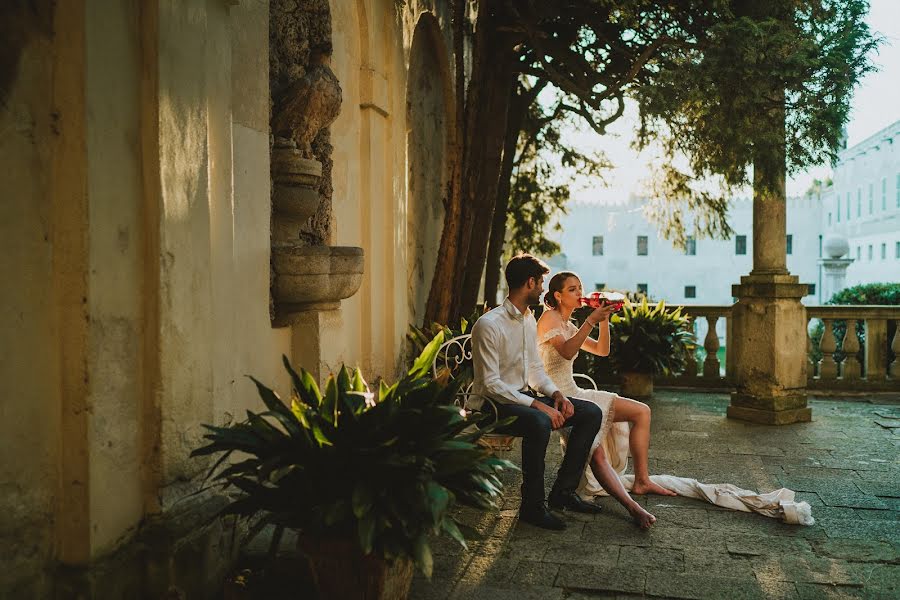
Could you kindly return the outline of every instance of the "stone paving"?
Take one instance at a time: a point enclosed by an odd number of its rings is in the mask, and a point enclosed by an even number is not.
[[[759,515],[723,510],[698,500],[653,496],[637,497],[659,521],[647,532],[634,528],[623,509],[611,499],[603,498],[604,514],[591,516],[565,514],[568,527],[564,532],[550,532],[517,522],[519,475],[510,473],[502,511],[486,514],[461,510],[462,517],[484,536],[466,551],[447,538],[435,542],[435,568],[431,582],[417,574],[411,599],[476,598],[504,600],[660,597],[684,598],[900,598],[900,402],[895,396],[849,401],[829,399],[812,400],[813,423],[776,427],[747,424],[723,418],[729,399],[723,394],[661,391],[649,403],[654,410],[650,465],[652,473],[681,475],[712,483],[729,483],[763,492],[787,486],[813,506],[814,527],[791,526]],[[548,452],[548,490],[561,454],[554,439]],[[518,462],[518,449],[509,457]]]

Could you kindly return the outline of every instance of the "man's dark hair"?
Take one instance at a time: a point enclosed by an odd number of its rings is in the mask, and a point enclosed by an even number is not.
[[[509,290],[520,288],[526,284],[529,278],[533,278],[537,279],[550,272],[549,267],[541,260],[527,253],[520,253],[512,258],[507,264],[505,268],[505,277]]]

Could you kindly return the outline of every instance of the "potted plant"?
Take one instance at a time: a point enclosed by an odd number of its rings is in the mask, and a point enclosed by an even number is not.
[[[221,454],[213,471],[235,452],[237,460],[214,475],[214,481],[238,493],[224,513],[260,517],[263,523],[299,530],[300,552],[306,556],[321,598],[404,598],[408,592],[414,563],[429,577],[433,566],[428,537],[446,532],[465,547],[464,530],[449,511],[456,502],[484,509],[496,508],[502,485],[496,473],[515,466],[490,454],[475,443],[489,428],[462,433],[470,424],[452,404],[455,384],[444,385],[430,377],[430,366],[444,335],[440,332],[424,349],[410,369],[394,386],[381,382],[377,391],[371,393],[359,370],[342,369],[328,379],[323,393],[307,370],[295,371],[285,357],[284,364],[292,379],[293,397],[288,405],[271,389],[253,378],[266,412],[247,411],[247,421],[224,427],[207,426],[209,443],[193,452],[192,456]]]
[[[681,314],[681,308],[669,311],[662,300],[653,307],[645,298],[639,303],[626,302],[621,312],[610,318],[611,362],[622,379],[622,395],[633,398],[646,398],[653,394],[653,375],[677,373],[684,368],[687,358],[695,349],[693,333],[689,329],[689,317]]]

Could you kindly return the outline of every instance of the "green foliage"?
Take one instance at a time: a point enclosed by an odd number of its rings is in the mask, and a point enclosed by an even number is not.
[[[572,147],[563,137],[561,129],[575,127],[573,117],[558,107],[565,99],[558,97],[555,103],[548,105],[541,102],[533,102],[526,111],[521,128],[511,184],[507,217],[510,240],[507,246],[511,252],[529,252],[548,257],[560,251],[559,244],[547,238],[549,231],[560,231],[560,224],[551,225],[555,217],[566,212],[565,206],[570,197],[569,177],[579,175],[602,184],[604,172],[612,166],[602,152],[583,153]],[[560,168],[568,177],[560,177]]]
[[[833,305],[900,305],[900,283],[873,283],[869,284],[863,284],[846,288],[834,294],[826,304]]]
[[[611,361],[617,373],[634,372],[654,374],[668,374],[680,372],[684,367],[687,359],[695,349],[693,333],[689,329],[689,318],[681,313],[681,308],[674,310],[667,310],[663,300],[653,306],[644,298],[639,304],[627,301],[621,312],[612,316],[610,320]]]
[[[411,558],[428,577],[433,566],[428,536],[446,533],[465,546],[462,529],[449,512],[455,502],[483,509],[496,508],[502,485],[496,473],[514,464],[495,458],[475,443],[490,427],[471,431],[470,424],[452,404],[457,384],[445,386],[430,377],[431,363],[444,338],[441,332],[429,342],[403,378],[391,386],[382,382],[377,392],[371,393],[359,370],[343,368],[320,389],[308,371],[295,372],[285,357],[284,364],[292,379],[293,397],[286,405],[273,390],[253,378],[267,411],[259,413],[247,411],[247,420],[227,427],[206,426],[208,444],[191,452],[195,457],[222,453],[213,470],[216,482],[239,493],[224,512],[247,517],[261,513],[264,522],[297,529],[307,535],[356,539],[361,550],[388,559]],[[221,470],[215,471],[229,456],[237,460]]]
[[[750,183],[750,165],[769,188],[786,166],[788,174],[834,160],[849,112],[853,88],[872,67],[869,57],[879,42],[864,23],[869,4],[864,0],[722,0],[704,17],[710,25],[691,42],[666,46],[655,59],[656,76],[639,83],[632,96],[640,103],[641,117],[638,146],[643,148],[659,140],[668,159],[657,180],[660,202],[669,202],[697,213],[708,221],[697,230],[727,235],[723,200],[735,189]],[[679,210],[659,207],[652,213],[668,236],[683,241],[685,223]],[[671,160],[678,156],[688,157],[688,169],[677,169]]]

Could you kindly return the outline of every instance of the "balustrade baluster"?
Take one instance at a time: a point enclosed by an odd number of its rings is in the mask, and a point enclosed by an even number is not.
[[[890,375],[895,379],[900,379],[900,320],[894,322],[896,327],[891,346],[891,350],[893,351],[895,357],[890,366]]]
[[[842,362],[841,375],[844,380],[855,380],[860,378],[861,370],[861,366],[857,355],[860,349],[859,340],[856,331],[856,319],[846,319],[846,331],[842,342],[841,349],[844,354],[844,359]]]
[[[819,379],[836,379],[838,372],[838,366],[833,357],[836,348],[836,344],[833,332],[833,319],[823,319],[824,330],[823,335],[820,341],[819,348],[822,353],[822,357],[819,361]]]
[[[883,381],[886,375],[888,342],[887,337],[887,320],[883,319],[866,319],[865,324],[866,341],[865,345],[866,379],[869,381]]]
[[[688,353],[684,369],[682,375],[686,377],[696,377],[697,373],[697,364],[695,350]],[[685,328],[691,332],[692,336],[696,336],[695,320],[695,316],[688,316],[688,321]]]
[[[706,317],[708,325],[708,330],[704,342],[704,348],[707,354],[703,366],[703,377],[720,378],[720,362],[718,359],[717,352],[720,346],[716,330],[716,323],[719,317],[710,315]]]
[[[812,337],[809,331],[809,320],[807,323],[807,361],[809,370],[807,375],[807,379],[815,379],[816,373],[817,363],[813,359],[812,355],[813,349],[813,344]]]

